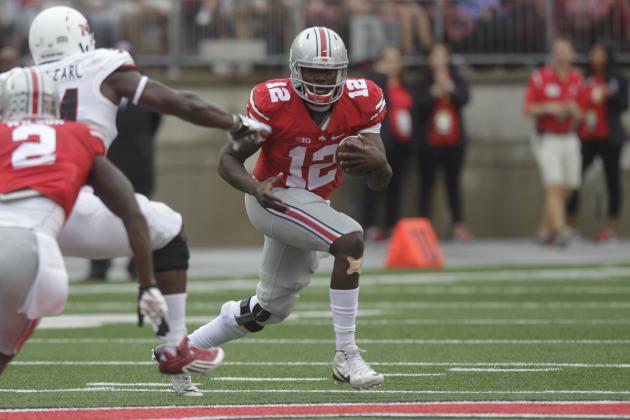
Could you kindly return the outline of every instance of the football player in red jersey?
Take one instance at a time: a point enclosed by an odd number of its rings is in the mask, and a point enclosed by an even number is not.
[[[333,363],[333,378],[341,382],[349,382],[354,388],[363,389],[383,383],[384,376],[376,372],[364,361],[355,342],[355,327],[364,244],[361,226],[355,220],[331,207],[327,199],[343,178],[337,164],[347,173],[365,176],[368,186],[378,190],[386,188],[392,175],[380,136],[380,126],[386,112],[382,90],[369,80],[347,78],[347,51],[340,36],[328,28],[312,27],[301,32],[292,43],[290,54],[291,77],[269,81],[253,87],[248,104],[249,115],[271,126],[272,134],[260,145],[246,144],[236,150],[229,144],[223,148],[220,160],[220,174],[227,182],[244,193],[247,213],[251,222],[265,237],[260,278],[255,295],[240,301],[229,301],[222,306],[220,316],[191,334],[189,338],[194,346],[212,347],[262,329],[269,324],[279,323],[288,317],[297,301],[299,291],[309,283],[323,253],[334,255],[334,263],[329,292],[336,342],[336,351]],[[349,146],[349,151],[339,154],[340,162],[334,162],[339,141],[350,135],[359,135],[366,146]],[[244,168],[244,161],[260,148],[260,154],[252,177]]]
[[[106,206],[123,221],[127,236],[137,264],[140,289],[138,305],[139,323],[146,315],[155,330],[164,325],[167,305],[154,281],[151,244],[146,221],[136,201],[132,186],[122,173],[104,157],[105,150],[102,135],[88,125],[59,120],[58,93],[55,84],[36,68],[17,68],[6,74],[0,84],[0,115],[3,122],[0,126],[0,374],[34,330],[40,318],[58,314],[63,310],[68,292],[68,277],[57,241],[57,237],[70,214],[82,186],[88,182]],[[205,359],[222,359],[223,355],[221,350],[205,354]]]

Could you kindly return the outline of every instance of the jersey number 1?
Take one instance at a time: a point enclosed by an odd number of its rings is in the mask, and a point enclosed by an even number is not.
[[[21,144],[13,151],[11,159],[13,168],[17,169],[54,163],[56,159],[55,150],[56,152],[56,132],[54,128],[42,125],[24,125],[13,130],[11,139],[15,142],[26,142]]]
[[[70,121],[77,121],[78,105],[78,88],[72,88],[66,90],[61,101],[60,108],[60,116],[63,120]]]

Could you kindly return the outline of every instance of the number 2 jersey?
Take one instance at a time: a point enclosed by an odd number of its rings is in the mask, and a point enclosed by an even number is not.
[[[248,115],[271,126],[272,132],[262,146],[253,174],[257,180],[262,181],[283,172],[283,178],[274,186],[288,188],[292,187],[308,189],[326,200],[343,179],[342,172],[338,170],[335,161],[335,152],[340,141],[344,138],[372,128],[377,129],[387,113],[382,90],[370,80],[347,78],[342,97],[333,104],[330,113],[319,127],[311,117],[307,108],[307,103],[294,92],[289,79],[276,79],[255,86],[250,95],[248,106]]]
[[[117,135],[116,118],[118,107],[102,94],[101,87],[104,80],[115,71],[122,69],[137,69],[129,53],[120,50],[108,49],[97,49],[83,53],[76,54],[58,61],[36,66],[57,84],[60,96],[60,106],[61,116],[64,120],[84,122],[97,129],[105,137],[105,144],[108,149]]]
[[[95,157],[104,154],[105,150],[100,133],[95,132],[88,125],[60,120],[21,120],[0,124],[0,195],[22,189],[33,189],[63,207],[67,218],[70,214],[80,189],[85,184]]]

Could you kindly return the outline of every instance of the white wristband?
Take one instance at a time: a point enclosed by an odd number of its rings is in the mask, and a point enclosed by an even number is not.
[[[132,102],[134,105],[138,105],[138,103],[148,81],[148,77],[146,75],[142,76],[138,84],[133,97]]]

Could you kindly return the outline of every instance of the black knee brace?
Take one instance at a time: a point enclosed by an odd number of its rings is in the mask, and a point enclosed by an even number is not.
[[[180,270],[187,270],[189,266],[188,264],[189,258],[189,252],[183,227],[179,234],[172,239],[167,245],[153,252],[154,268],[154,272]]]
[[[254,305],[254,309],[250,309],[250,298],[241,301],[240,306],[240,311],[241,315],[235,318],[237,325],[241,325],[249,331],[253,333],[261,331],[265,326],[258,323],[259,322],[264,322],[268,320],[271,315],[271,313],[262,308],[259,304]]]

